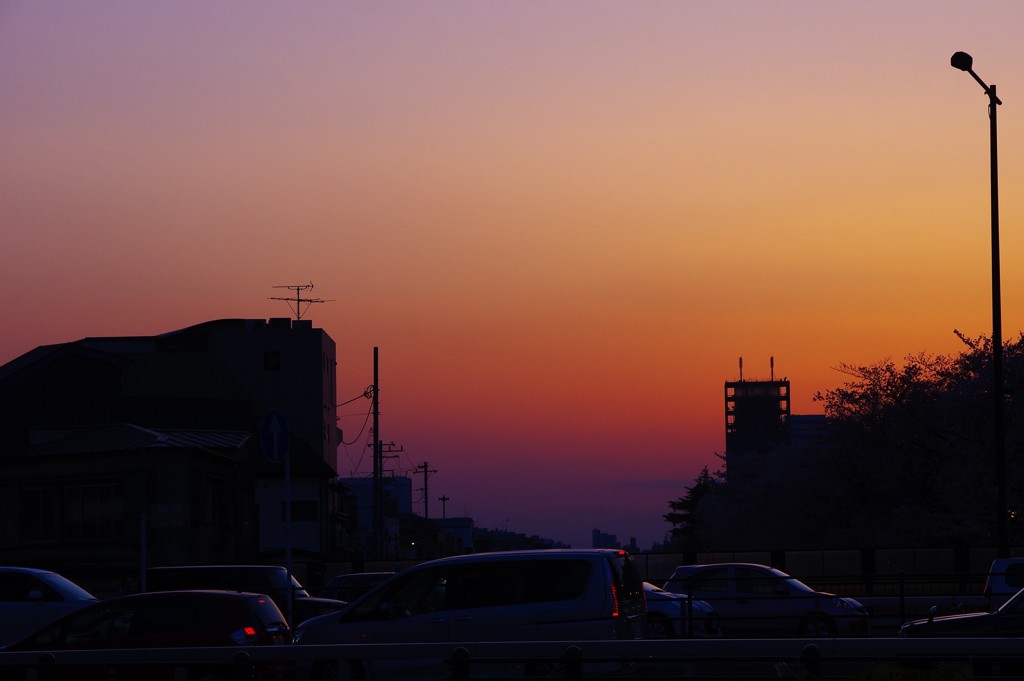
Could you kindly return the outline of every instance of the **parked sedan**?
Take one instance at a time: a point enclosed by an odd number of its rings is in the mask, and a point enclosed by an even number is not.
[[[186,565],[182,566],[155,567],[147,570],[147,585],[149,591],[201,589],[218,589],[266,594],[273,598],[282,612],[287,612],[289,591],[292,595],[292,622],[296,623],[345,608],[347,602],[334,599],[312,597],[284,566],[272,565]]]
[[[899,637],[993,637],[1024,636],[1024,590],[1018,592],[995,611],[937,616],[911,621],[903,624],[899,632]]]
[[[31,635],[0,649],[5,652],[134,649],[282,645],[290,643],[290,631],[283,615],[269,596],[253,593],[218,591],[169,591],[136,594],[103,600],[84,607],[49,624]],[[233,669],[231,657],[225,655],[225,664],[206,663],[177,670],[149,665],[142,667],[121,664],[113,657],[108,665],[55,665],[52,678],[79,681],[86,679],[192,679],[233,678],[237,670]],[[281,662],[255,668],[257,678],[275,678],[282,673]]]
[[[710,604],[704,601],[693,599],[691,604],[691,599],[684,595],[666,591],[646,581],[644,585],[647,606],[648,638],[697,638],[716,637],[721,635],[718,623],[718,616]]]
[[[728,636],[805,636],[863,635],[869,632],[868,610],[856,600],[817,591],[782,571],[764,565],[741,563],[721,563],[716,564],[679,566],[663,588],[668,591],[690,595],[694,598],[706,601],[718,612],[724,634]]]
[[[25,567],[0,567],[0,646],[26,635],[61,616],[96,602],[96,597],[68,579],[52,571]]]

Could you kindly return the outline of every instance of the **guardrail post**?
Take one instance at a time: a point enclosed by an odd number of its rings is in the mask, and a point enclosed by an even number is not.
[[[566,678],[583,678],[582,667],[583,652],[579,646],[570,646],[564,651],[563,656],[565,671]]]
[[[55,677],[55,665],[56,661],[55,656],[51,653],[47,652],[38,659],[35,666],[29,670],[31,674],[34,670],[37,681],[52,681]]]
[[[470,652],[464,647],[458,647],[452,653],[447,661],[450,667],[450,679],[470,679]]]
[[[821,679],[821,652],[817,645],[813,644],[808,644],[802,649],[799,660],[799,669],[798,678],[812,680],[817,679]]]

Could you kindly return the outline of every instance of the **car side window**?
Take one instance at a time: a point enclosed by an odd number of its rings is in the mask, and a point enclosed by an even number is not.
[[[449,571],[446,587],[446,609],[479,608],[515,604],[529,601],[524,589],[524,573],[529,563],[525,561],[483,563],[463,565]]]
[[[760,571],[744,568],[736,568],[736,589],[737,593],[749,594],[766,596],[778,593],[780,589],[788,592],[788,588],[783,582],[772,575],[768,575]]]
[[[182,598],[177,600],[160,603],[155,606],[140,606],[134,614],[131,623],[131,632],[133,636],[157,636],[189,631],[197,623],[207,623],[223,619],[223,604]]]
[[[63,600],[59,593],[45,583],[30,575],[11,572],[9,573],[0,573],[0,601],[21,602],[40,599],[50,601],[59,601]]]
[[[582,595],[589,581],[593,565],[589,560],[535,560],[530,567],[529,580],[527,587],[529,602],[545,602],[576,599]]]
[[[63,639],[66,644],[78,644],[103,642],[128,637],[135,609],[129,605],[113,607],[99,608],[72,619],[67,625]]]
[[[428,613],[445,609],[446,581],[444,574],[439,570],[425,570],[413,575],[409,578],[396,586],[381,603],[386,605],[385,617],[391,619]]]
[[[1012,563],[1007,566],[1005,578],[1008,586],[1019,589],[1024,587],[1024,564],[1018,563]]]
[[[728,572],[727,568],[714,568],[693,574],[689,580],[692,583],[693,591],[723,593],[727,593],[729,581]]]

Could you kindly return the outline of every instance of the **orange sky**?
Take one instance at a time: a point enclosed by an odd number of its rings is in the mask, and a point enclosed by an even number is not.
[[[960,350],[953,328],[974,336],[991,333],[987,98],[971,77],[948,66],[954,50],[972,52],[978,74],[998,86],[1004,337],[1017,336],[1024,315],[1021,216],[1024,3],[1010,2],[601,2],[205,2],[8,0],[0,4],[0,230],[0,279],[4,293],[0,363],[45,344],[98,335],[155,334],[216,318],[289,316],[273,285],[315,283],[314,295],[331,300],[307,312],[339,345],[339,401],[358,395],[372,380],[372,347],[381,348],[381,436],[406,450],[395,465],[404,471],[428,460],[431,496],[448,495],[448,514],[586,546],[593,527],[648,546],[670,529],[660,516],[724,444],[723,381],[736,379],[741,355],[747,378],[768,378],[770,357],[792,383],[795,413],[820,412],[812,396],[843,381],[836,365]],[[339,451],[342,472],[370,472],[364,446]],[[348,440],[362,423],[359,407],[338,410]]]

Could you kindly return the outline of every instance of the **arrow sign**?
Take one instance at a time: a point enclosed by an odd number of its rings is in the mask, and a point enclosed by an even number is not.
[[[262,420],[260,432],[262,448],[267,459],[273,463],[282,463],[288,455],[290,435],[285,415],[279,410],[271,409],[266,412]]]

